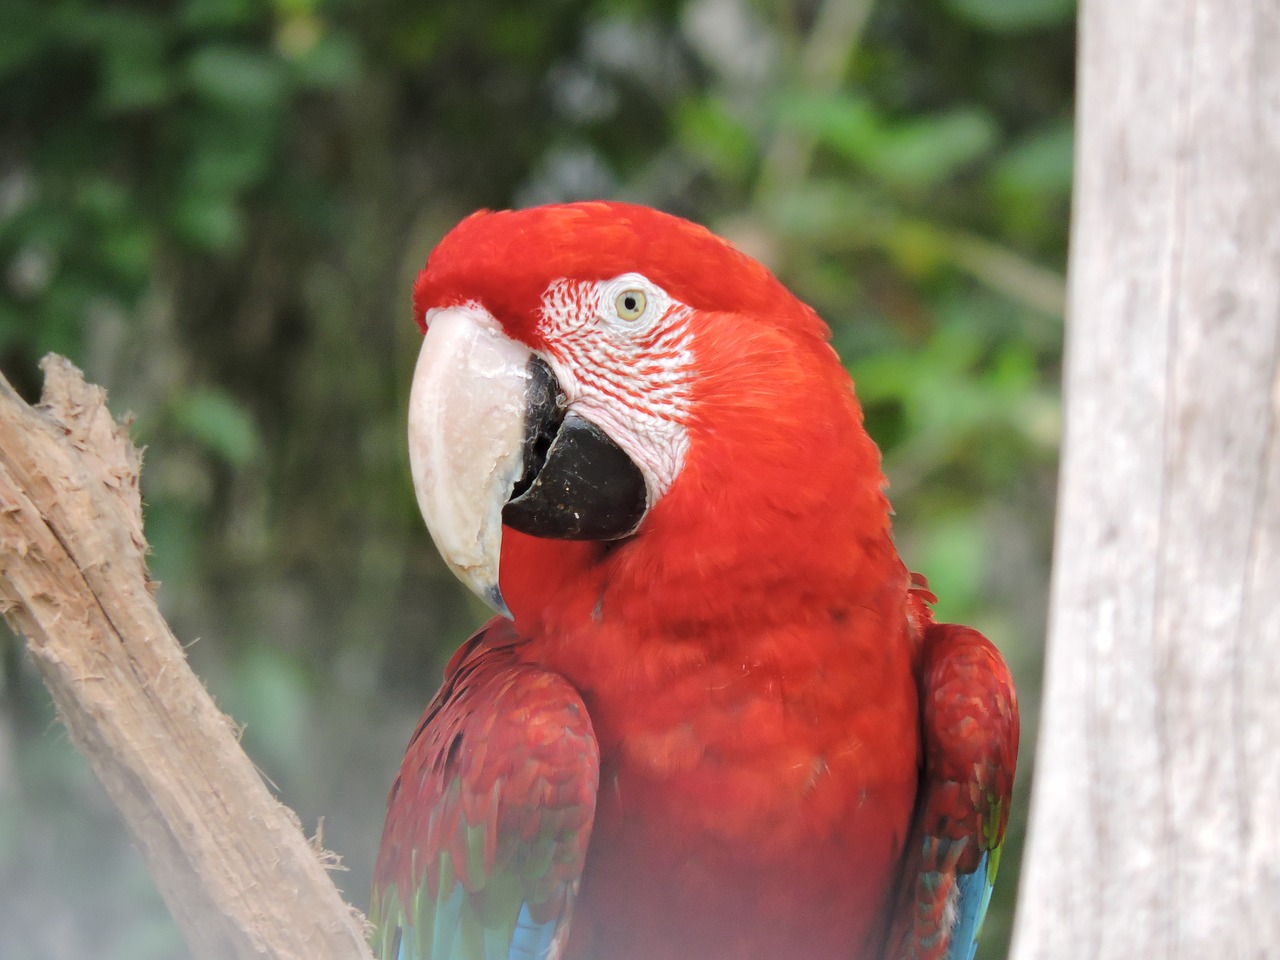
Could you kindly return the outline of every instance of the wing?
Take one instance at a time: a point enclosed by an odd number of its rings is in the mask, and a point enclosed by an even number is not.
[[[889,956],[897,960],[971,960],[990,899],[1006,827],[1016,761],[1019,730],[1017,701],[1008,670],[996,648],[978,632],[959,625],[926,625],[921,650],[921,702],[924,767],[912,834],[905,849],[904,868],[891,927]]]
[[[495,618],[453,655],[444,682],[414,734],[388,799],[388,813],[376,867],[371,910],[374,952],[383,960],[555,960],[563,947],[592,827],[599,772],[598,748],[586,709],[578,693],[560,676],[520,661],[521,639],[506,620]]]

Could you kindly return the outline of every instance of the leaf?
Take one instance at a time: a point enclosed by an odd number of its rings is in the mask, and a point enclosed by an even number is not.
[[[957,15],[977,25],[994,31],[1009,32],[1052,26],[1067,22],[1075,12],[1075,0],[947,0],[947,6]]]
[[[260,438],[253,419],[243,405],[224,392],[211,389],[199,389],[183,398],[176,411],[176,421],[189,435],[207,449],[233,466],[242,466],[257,456],[261,448]]]
[[[811,131],[819,141],[889,184],[917,189],[936,185],[989,151],[997,141],[998,129],[994,120],[985,112],[973,107],[956,109],[946,113],[891,121],[881,116],[867,100],[847,95],[828,97],[803,97],[790,99],[783,107],[782,122]]]
[[[1074,135],[1071,120],[1061,120],[1035,130],[1008,150],[996,165],[994,173],[996,186],[1000,189],[1022,193],[1048,193],[1063,194],[1069,192],[1072,183]]]
[[[865,246],[884,231],[889,215],[883,200],[873,196],[865,186],[845,179],[812,178],[788,193],[770,212],[770,220],[791,237],[808,242],[815,242],[839,249],[847,249]]]
[[[286,79],[281,63],[273,57],[247,46],[215,44],[201,48],[192,55],[187,66],[187,73],[193,92],[206,101],[231,111],[250,113],[275,110],[282,106],[286,90]]]
[[[887,181],[922,187],[930,186],[940,182],[989,151],[996,142],[998,131],[994,120],[986,113],[976,108],[960,108],[945,114],[916,119],[893,125],[884,134],[879,150],[867,163]]]
[[[105,50],[99,101],[108,111],[123,112],[158,106],[168,101],[178,89],[166,62],[165,37],[156,23],[139,18],[128,23],[121,23],[113,33]]]
[[[923,550],[913,560],[913,567],[925,572],[931,587],[939,598],[935,611],[939,620],[964,620],[977,603],[990,561],[989,535],[980,515],[957,511],[952,516],[932,516],[923,538]]]
[[[1070,118],[1052,122],[1033,131],[1011,147],[992,168],[990,181],[992,205],[1007,236],[1025,242],[1041,244],[1061,236],[1065,226],[1073,172],[1073,132]]]
[[[272,5],[277,13],[286,18],[313,15],[321,5],[319,0],[273,0]]]
[[[359,49],[350,38],[326,32],[290,61],[295,80],[300,86],[318,89],[341,89],[352,83],[360,74],[362,63]]]
[[[802,129],[814,134],[821,141],[845,155],[859,160],[871,152],[872,144],[877,140],[880,121],[869,102],[863,98],[850,95],[817,96],[804,94],[795,94],[783,98],[778,111],[781,125]]]
[[[186,29],[193,31],[210,31],[238,26],[256,21],[264,12],[262,6],[251,0],[187,0],[181,11],[181,22]]]
[[[8,1],[0,5],[0,78],[19,70],[41,55],[48,46],[51,36],[47,13],[36,4]]]
[[[227,193],[201,191],[197,190],[186,195],[180,200],[173,213],[173,224],[180,237],[194,247],[217,252],[230,252],[242,243],[247,230],[243,214],[233,196]]]
[[[151,230],[139,224],[126,224],[112,231],[102,253],[104,263],[123,280],[142,286],[152,273],[154,268],[155,236]]]
[[[685,149],[698,156],[713,170],[721,176],[734,181],[743,181],[760,149],[740,120],[732,114],[722,99],[708,96],[703,98],[687,99],[680,104],[676,114],[678,139]]]
[[[222,124],[209,136],[200,136],[195,144],[186,172],[186,179],[194,192],[209,194],[231,194],[243,188],[258,184],[266,176],[275,146],[272,131],[240,130]]]

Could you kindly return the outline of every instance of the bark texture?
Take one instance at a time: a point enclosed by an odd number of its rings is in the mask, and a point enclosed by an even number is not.
[[[33,410],[0,377],[0,609],[26,641],[76,746],[85,755],[125,819],[193,953],[199,960],[347,960],[368,957],[361,918],[340,899],[318,851],[309,844],[292,813],[272,797],[239,744],[233,723],[218,710],[195,675],[156,606],[146,568],[139,484],[140,454],[106,408],[103,390],[85,383],[79,371],[62,358],[45,359],[46,383],[41,405]]]
[[[1280,524],[1280,4],[1276,0],[1084,0],[1081,12],[1081,50],[1066,377],[1066,423],[1043,717],[1027,856],[1012,955],[1015,959],[1058,958],[1274,957],[1280,955]]]

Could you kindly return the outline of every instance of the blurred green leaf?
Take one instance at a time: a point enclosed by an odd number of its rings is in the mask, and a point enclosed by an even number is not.
[[[313,14],[321,5],[320,0],[272,0],[272,5],[278,14],[288,17],[293,17]]]
[[[841,95],[826,97],[801,97],[790,100],[783,110],[783,122],[810,131],[832,149],[888,183],[906,187],[921,188],[936,185],[992,149],[999,133],[995,121],[986,112],[972,107],[959,108],[946,113],[894,121],[880,116],[866,99]]]
[[[252,0],[185,0],[180,11],[180,21],[186,29],[194,31],[211,31],[251,23],[259,19],[263,14],[262,5]]]
[[[795,240],[842,250],[864,247],[882,234],[893,214],[891,208],[865,184],[845,179],[814,177],[780,199],[770,213],[777,228]]]
[[[680,104],[676,115],[677,136],[683,148],[700,157],[706,165],[720,176],[733,181],[743,181],[758,156],[758,145],[740,121],[734,117],[720,98],[688,98]]]
[[[410,8],[405,19],[400,22],[399,28],[390,39],[390,50],[400,64],[410,67],[421,67],[433,57],[444,41],[442,7],[417,5]]]
[[[992,148],[997,138],[997,128],[993,119],[983,111],[971,108],[960,108],[947,113],[893,124],[885,128],[879,141],[868,145],[872,148],[863,157],[863,162],[887,181],[922,187],[936,184],[952,175],[960,168],[974,161]]]
[[[125,281],[140,286],[149,277],[156,251],[156,238],[154,232],[141,224],[132,224],[113,230],[102,252],[105,264]]]
[[[321,35],[290,60],[294,78],[301,87],[319,89],[340,89],[354,81],[359,75],[361,67],[359,50],[349,37],[328,32]]]
[[[955,13],[980,26],[997,31],[1016,31],[1057,25],[1069,22],[1075,10],[1075,0],[946,0],[947,4]]]
[[[138,30],[136,35],[123,42],[113,43],[105,52],[100,102],[108,111],[121,112],[159,106],[172,97],[177,90],[167,65],[164,38],[158,31]]]
[[[281,63],[275,58],[251,47],[216,44],[200,48],[190,57],[187,67],[188,78],[195,93],[212,104],[233,112],[274,111],[282,107],[286,90],[286,78]]]
[[[135,211],[127,188],[119,182],[103,176],[89,176],[76,185],[75,200],[77,208],[101,223],[111,223],[130,218]]]
[[[1069,192],[1072,181],[1074,136],[1070,120],[1059,120],[1038,129],[1018,141],[1006,151],[994,168],[995,182],[999,189],[1027,194],[1039,192],[1054,194]]]
[[[84,330],[88,316],[87,307],[98,290],[88,277],[61,269],[54,277],[40,303],[40,322],[33,334],[37,357],[50,351],[75,356],[82,347]]]
[[[271,162],[274,144],[255,135],[257,130],[237,130],[224,124],[219,126],[196,143],[185,172],[185,178],[193,192],[207,196],[232,194],[241,189],[258,183],[265,177]]]
[[[1073,140],[1070,120],[1057,119],[1032,131],[1012,145],[991,170],[989,195],[993,213],[1000,221],[1010,236],[1024,242],[1040,245],[1054,242],[1062,233],[1069,215],[1069,201],[1072,178]]]
[[[36,58],[46,49],[52,33],[47,14],[41,4],[17,0],[6,0],[0,7],[0,78],[25,66]]]
[[[924,534],[922,548],[913,559],[912,565],[927,576],[931,588],[939,598],[934,611],[940,621],[964,622],[971,614],[977,603],[982,582],[988,567],[989,540],[979,516],[965,512],[932,516],[927,530]]]
[[[257,456],[260,450],[260,440],[254,421],[246,409],[233,398],[220,390],[198,389],[184,396],[175,412],[175,421],[187,434],[211,452],[233,466],[243,466]]]
[[[497,8],[495,14],[483,36],[485,43],[493,53],[502,58],[521,59],[534,59],[539,55],[546,40],[546,29],[548,25],[545,9],[537,5],[513,5]]]
[[[244,241],[247,231],[246,220],[233,196],[222,192],[194,191],[181,198],[173,214],[173,225],[181,238],[196,248],[216,252],[228,252],[240,246]]]
[[[11,352],[24,342],[23,336],[26,326],[24,314],[6,297],[0,296],[0,351]]]

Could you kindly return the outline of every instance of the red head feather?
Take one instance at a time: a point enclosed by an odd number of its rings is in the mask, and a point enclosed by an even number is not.
[[[478,211],[462,221],[438,243],[414,287],[415,318],[421,327],[426,309],[478,300],[516,337],[530,341],[542,295],[552,282],[561,279],[588,281],[608,279],[631,271],[642,274],[694,309],[774,316],[824,339],[830,332],[811,309],[797,301],[767,269],[700,225],[642,206],[615,202],[589,201],[511,211]]]

